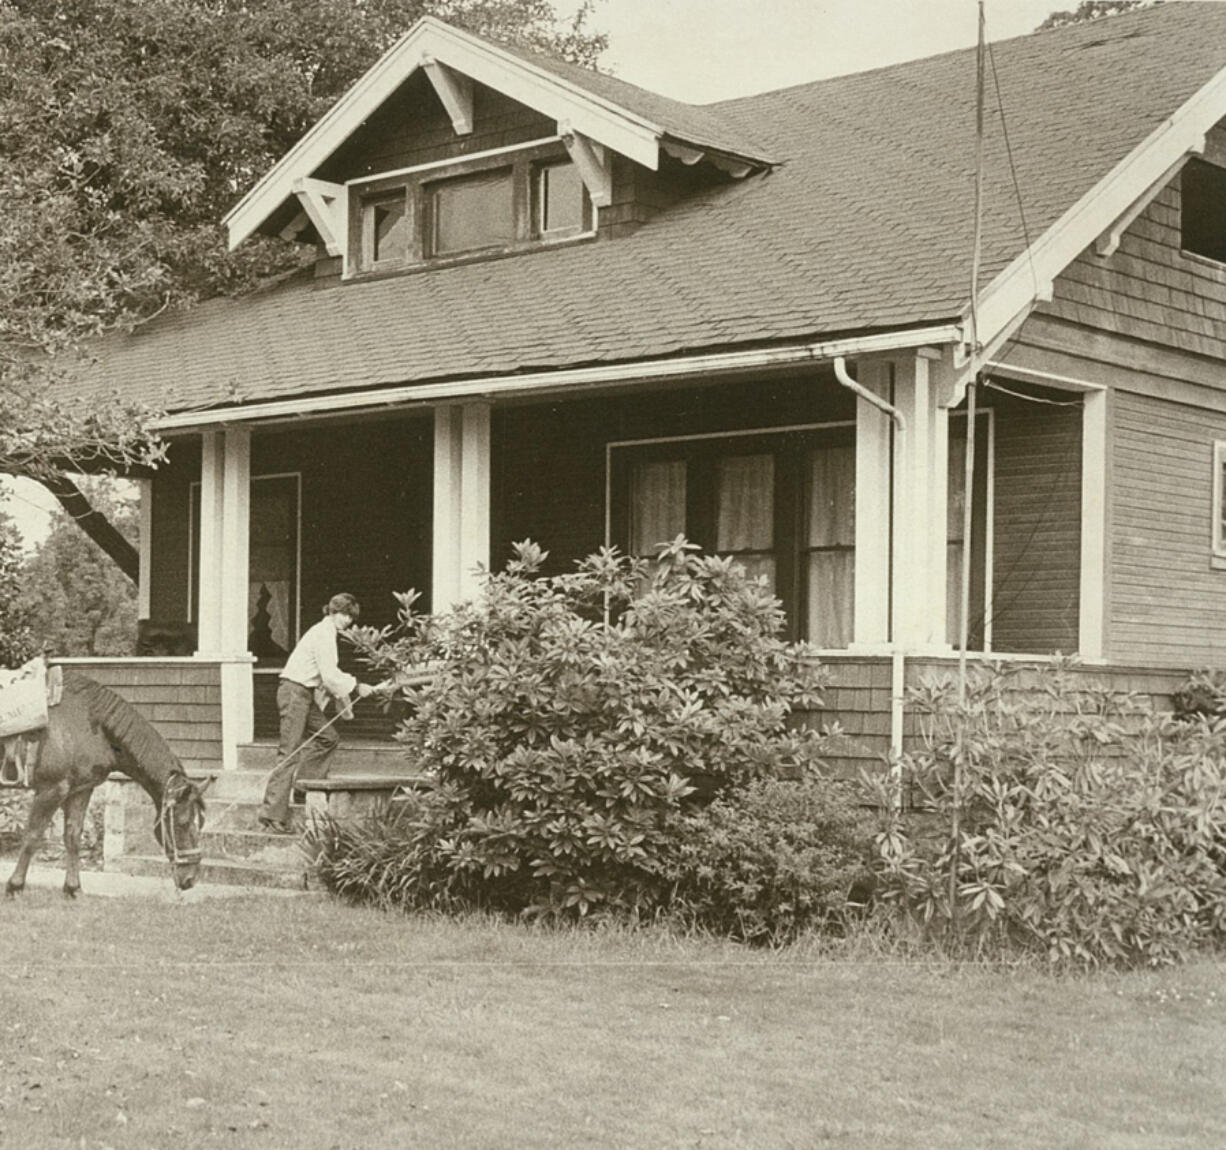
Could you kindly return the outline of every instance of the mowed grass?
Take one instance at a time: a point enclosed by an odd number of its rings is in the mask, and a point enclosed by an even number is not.
[[[32,890],[0,904],[0,1148],[18,1150],[232,1147],[340,1150],[587,1147],[892,1148],[1075,1147],[1079,1148],[1226,1147],[1226,965],[1205,960],[1179,970],[1058,978],[1033,970],[827,958],[815,945],[770,954],[650,932],[550,932],[483,921],[406,918],[319,900],[230,899],[179,903],[84,897],[72,904],[53,891]]]

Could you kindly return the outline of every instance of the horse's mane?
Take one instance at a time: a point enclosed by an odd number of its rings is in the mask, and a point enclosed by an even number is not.
[[[112,690],[77,672],[65,671],[63,683],[65,693],[79,697],[86,704],[91,719],[101,726],[112,746],[145,771],[163,778],[173,774],[185,774],[180,761],[157,730],[137,709]]]

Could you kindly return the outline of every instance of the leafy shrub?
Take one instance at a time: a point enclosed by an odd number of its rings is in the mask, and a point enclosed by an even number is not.
[[[593,908],[640,913],[653,909],[661,894],[660,868],[676,849],[672,817],[701,781],[713,794],[761,776],[804,772],[821,751],[822,736],[787,723],[794,709],[818,706],[823,673],[808,647],[781,640],[782,609],[765,588],[728,559],[694,555],[695,548],[679,537],[652,564],[604,550],[580,562],[575,573],[551,577],[537,575],[545,554],[533,543],[518,544],[505,572],[486,576],[479,599],[432,617],[412,613],[413,593],[401,596],[401,625],[395,633],[357,631],[355,641],[375,667],[400,678],[413,709],[399,734],[412,760],[438,778],[440,798],[429,814],[447,832],[429,841],[430,867],[452,875],[448,890],[494,909],[583,915]],[[411,673],[425,666],[434,671],[424,684]]]
[[[781,945],[810,930],[838,930],[845,923],[852,889],[867,889],[870,879],[871,821],[855,803],[852,790],[846,785],[814,777],[801,780],[757,780],[681,817],[678,838],[680,846],[668,875],[672,884],[671,913],[676,920],[750,943]]]
[[[921,816],[892,814],[878,836],[880,891],[907,909],[929,934],[981,946],[996,941],[1044,952],[1055,963],[1130,965],[1170,963],[1226,936],[1226,721],[1181,722],[1152,712],[1134,698],[1087,686],[1067,664],[1051,670],[991,667],[972,680],[961,704],[951,683],[914,692],[912,702],[928,717],[925,748],[904,761],[904,771],[920,800]]]
[[[1203,670],[1194,673],[1180,689],[1175,692],[1172,700],[1175,716],[1182,718],[1201,716],[1226,716],[1226,673],[1213,670]]]

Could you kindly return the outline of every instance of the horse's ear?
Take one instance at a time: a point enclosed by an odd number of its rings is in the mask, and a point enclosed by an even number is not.
[[[213,775],[207,778],[203,783],[198,786],[198,793],[202,798],[216,780],[217,776]]]

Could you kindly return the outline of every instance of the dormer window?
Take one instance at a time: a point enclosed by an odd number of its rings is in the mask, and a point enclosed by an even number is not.
[[[508,167],[477,175],[433,183],[425,186],[428,239],[425,250],[428,257],[458,255],[493,247],[505,247],[515,242],[516,234],[513,209],[514,191],[513,168]]]
[[[397,266],[407,260],[411,251],[409,221],[405,190],[399,189],[390,194],[371,197],[363,202],[363,266],[372,268]]]
[[[380,272],[548,244],[592,234],[596,219],[584,182],[559,141],[547,141],[354,182],[350,194],[350,261],[346,274]]]
[[[577,168],[569,161],[539,165],[535,170],[533,192],[535,230],[538,237],[545,239],[558,239],[578,235],[591,230],[591,205]]]

